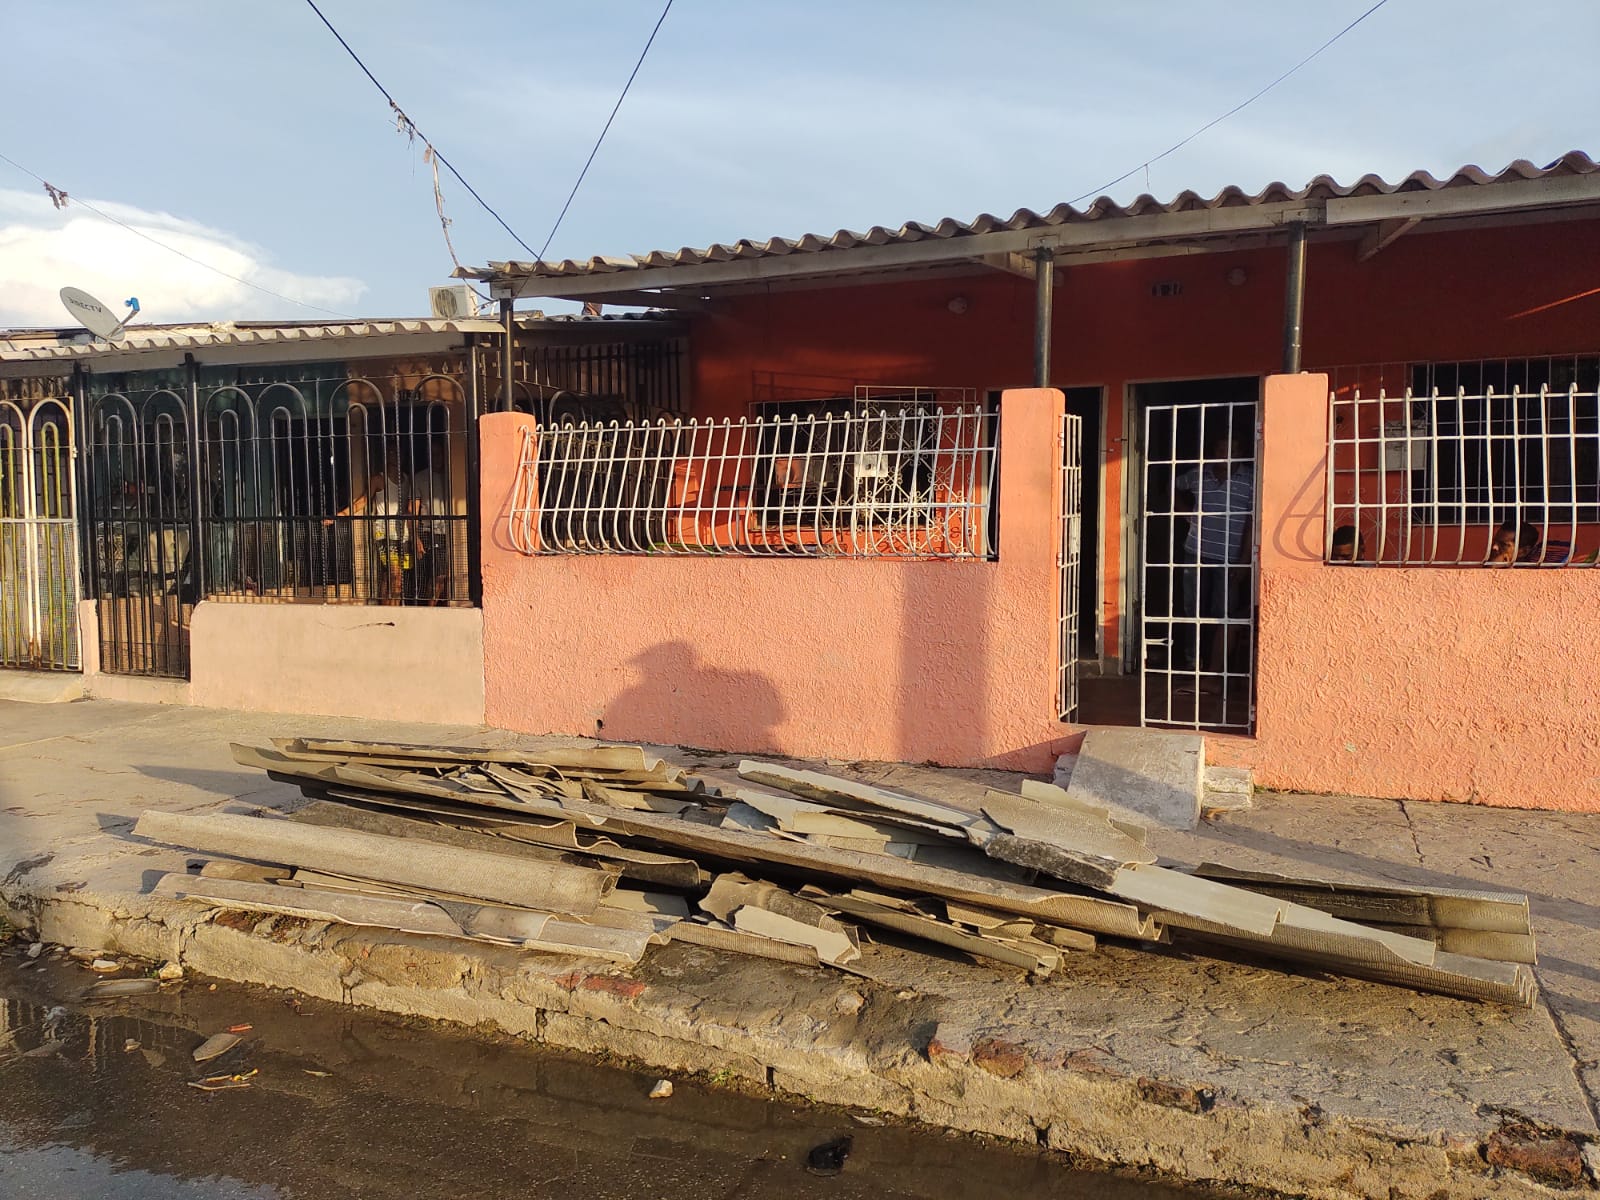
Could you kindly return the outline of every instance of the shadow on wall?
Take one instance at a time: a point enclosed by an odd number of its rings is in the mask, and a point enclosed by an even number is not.
[[[1297,490],[1288,507],[1280,516],[1273,528],[1272,538],[1274,551],[1286,561],[1321,564],[1324,557],[1325,485],[1326,477],[1324,468],[1320,463],[1310,473]]]
[[[761,673],[703,665],[694,646],[681,640],[657,644],[628,660],[635,679],[611,701],[596,723],[596,736],[611,740],[636,740],[763,753],[776,752],[776,729],[788,715],[777,688]]]

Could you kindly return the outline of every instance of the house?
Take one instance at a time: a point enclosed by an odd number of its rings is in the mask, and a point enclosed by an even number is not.
[[[578,261],[494,264],[469,272],[504,303],[547,296],[672,311],[683,323],[689,366],[681,410],[669,421],[582,422],[495,411],[482,418],[484,703],[488,721],[515,728],[804,755],[1044,768],[1092,723],[1206,730],[1212,760],[1251,767],[1264,787],[1579,809],[1600,809],[1600,723],[1594,719],[1595,559],[1600,543],[1600,169],[1575,152],[1547,165],[1334,183],[1072,208]],[[1511,563],[1485,566],[1505,525]]]
[[[529,315],[511,323],[471,318],[324,323],[264,322],[134,327],[117,343],[93,339],[81,330],[17,331],[0,338],[0,672],[48,672],[44,692],[204,705],[474,723],[482,720],[482,646],[478,596],[478,414],[488,395],[546,420],[565,411],[633,420],[677,409],[683,351],[675,322],[648,318],[587,321]]]

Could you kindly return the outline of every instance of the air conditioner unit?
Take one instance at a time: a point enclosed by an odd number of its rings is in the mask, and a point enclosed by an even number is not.
[[[458,319],[475,317],[477,313],[476,299],[471,288],[465,285],[430,287],[429,292],[431,317],[439,319]]]

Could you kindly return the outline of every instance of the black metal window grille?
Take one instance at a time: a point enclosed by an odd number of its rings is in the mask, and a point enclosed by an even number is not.
[[[683,338],[669,338],[559,345],[519,344],[512,377],[516,409],[537,417],[542,424],[647,421],[684,414],[686,346]],[[496,367],[491,359],[486,365],[492,370]]]
[[[205,595],[212,600],[269,600],[367,604],[468,605],[465,397],[459,377],[437,373],[419,377],[355,377],[216,388],[201,398],[201,517]]]
[[[1412,367],[1409,418],[1413,430],[1424,430],[1434,439],[1428,454],[1414,458],[1410,484],[1414,524],[1496,523],[1513,515],[1541,526],[1600,522],[1600,355],[1586,356],[1419,364]]]
[[[469,606],[466,394],[459,369],[355,377],[340,369],[196,385],[185,371],[137,375],[143,389],[94,380],[88,387],[82,510],[87,533],[87,579],[99,614],[101,669],[117,673],[188,677],[190,617],[198,600]]]

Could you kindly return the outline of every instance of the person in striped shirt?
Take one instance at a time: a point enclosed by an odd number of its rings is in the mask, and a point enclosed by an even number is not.
[[[1248,614],[1249,571],[1229,568],[1247,567],[1251,560],[1255,498],[1255,462],[1248,452],[1237,451],[1225,425],[1219,423],[1206,429],[1203,462],[1175,479],[1176,511],[1188,515],[1188,527],[1179,560],[1179,617],[1200,619],[1194,627],[1177,631],[1175,667],[1181,671],[1193,670],[1198,642],[1202,691],[1216,690],[1216,681],[1203,676],[1216,672],[1216,624],[1226,617]]]

